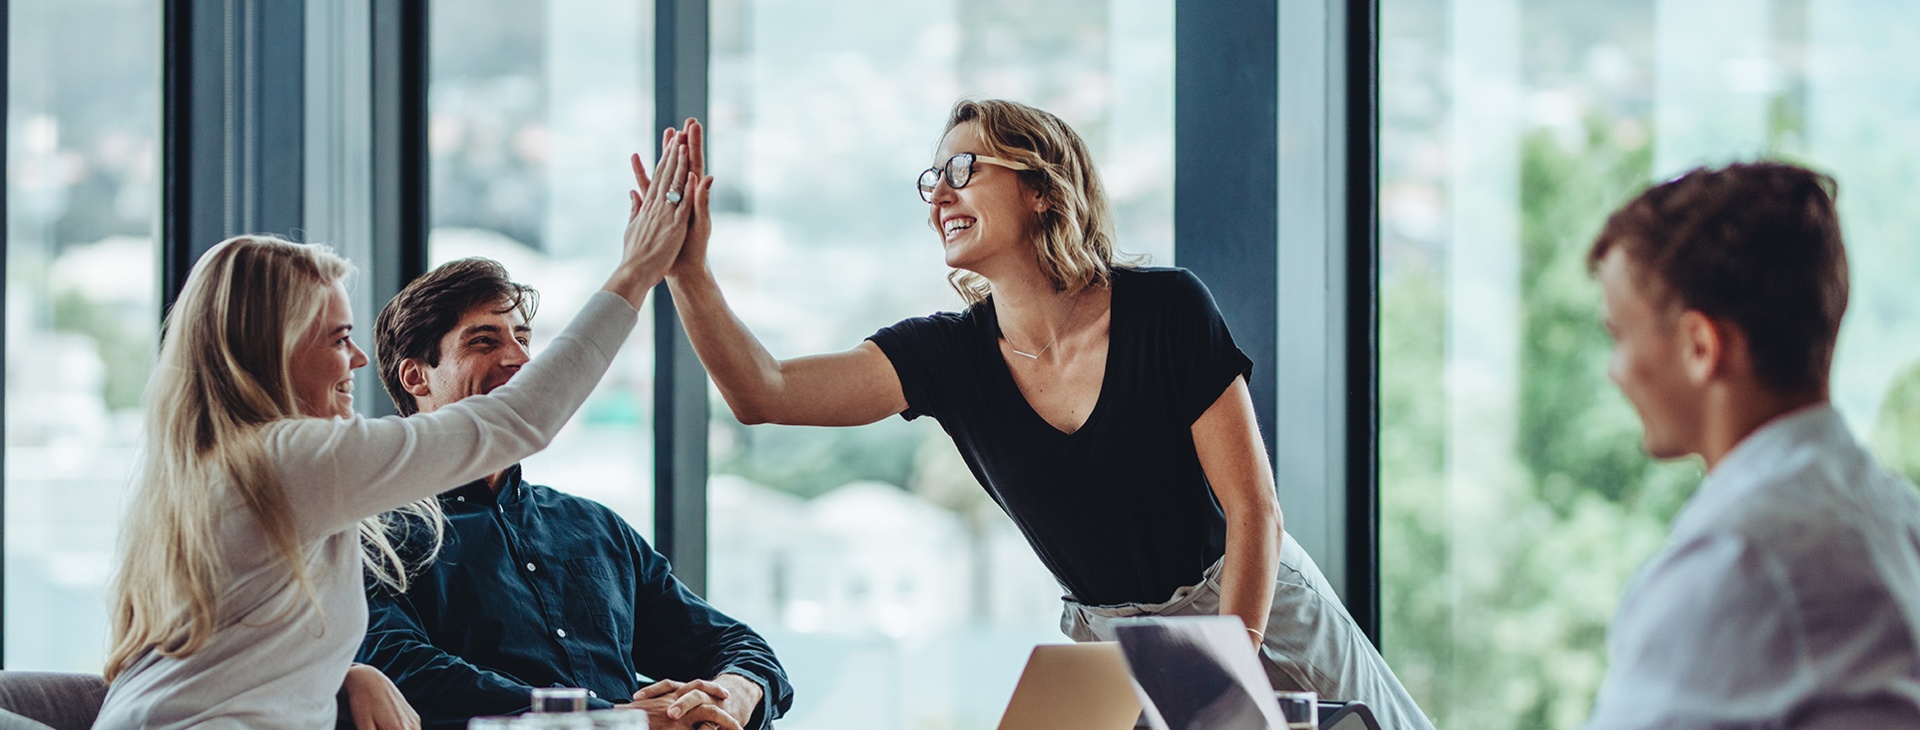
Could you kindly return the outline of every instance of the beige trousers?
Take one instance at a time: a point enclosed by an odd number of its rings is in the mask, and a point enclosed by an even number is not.
[[[1433,730],[1432,725],[1352,619],[1313,560],[1289,535],[1282,540],[1276,589],[1259,658],[1274,690],[1312,690],[1325,700],[1363,701],[1379,719],[1384,730]],[[1076,641],[1115,641],[1114,623],[1133,617],[1218,615],[1221,562],[1214,563],[1198,584],[1179,588],[1164,602],[1153,604],[1132,603],[1109,606],[1089,606],[1066,598],[1061,620],[1062,632]]]

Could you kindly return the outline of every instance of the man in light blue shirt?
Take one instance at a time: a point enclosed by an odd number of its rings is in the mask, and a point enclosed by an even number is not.
[[[1920,728],[1920,502],[1912,485],[1886,472],[1856,440],[1828,401],[1829,370],[1849,288],[1831,178],[1787,164],[1755,163],[1694,171],[1645,192],[1611,216],[1588,259],[1603,288],[1605,322],[1615,341],[1609,373],[1640,415],[1650,455],[1665,459],[1701,455],[1709,475],[1674,521],[1669,541],[1629,584],[1609,634],[1610,667],[1587,728]]]

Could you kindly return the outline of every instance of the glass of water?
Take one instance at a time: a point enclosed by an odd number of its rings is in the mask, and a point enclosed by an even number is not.
[[[645,712],[631,709],[608,709],[591,711],[586,714],[596,730],[648,730],[649,724]]]
[[[587,690],[583,688],[532,688],[532,698],[531,713],[554,713],[585,712],[587,705]]]
[[[1287,730],[1318,730],[1318,700],[1317,693],[1312,691],[1277,691],[1275,695]]]

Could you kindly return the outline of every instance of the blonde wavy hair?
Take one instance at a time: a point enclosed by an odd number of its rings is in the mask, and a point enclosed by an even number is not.
[[[1135,265],[1133,258],[1118,255],[1114,244],[1113,215],[1085,141],[1063,121],[1049,112],[1012,101],[964,99],[954,104],[941,138],[958,126],[969,122],[977,124],[987,154],[1021,163],[1031,169],[1016,172],[1023,183],[1040,194],[1045,209],[1038,214],[1035,250],[1038,266],[1057,291],[1074,292],[1089,286],[1109,286],[1113,268]],[[950,283],[968,305],[978,303],[992,293],[990,282],[974,272],[955,270],[947,275]]]
[[[220,627],[219,598],[228,563],[214,538],[221,514],[232,507],[219,497],[222,485],[240,498],[311,603],[318,603],[302,554],[288,502],[263,447],[264,428],[279,420],[302,417],[290,382],[289,359],[325,309],[329,288],[352,273],[351,265],[324,246],[293,243],[269,236],[239,236],[218,243],[200,258],[165,321],[158,362],[145,393],[146,420],[143,451],[120,541],[117,570],[110,591],[111,648],[104,673],[109,682],[149,651],[180,658],[200,650]],[[369,574],[403,591],[409,574],[390,537],[388,516],[363,519],[358,528]],[[443,533],[443,518],[435,500],[430,499],[402,508],[431,524],[431,546],[423,558],[431,561]]]

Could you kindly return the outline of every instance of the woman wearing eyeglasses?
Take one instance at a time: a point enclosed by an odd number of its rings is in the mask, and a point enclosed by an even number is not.
[[[741,422],[848,426],[931,415],[950,434],[975,476],[1014,521],[1067,592],[1062,629],[1077,641],[1113,640],[1112,622],[1133,616],[1219,614],[1240,618],[1276,689],[1314,689],[1327,698],[1364,700],[1390,728],[1432,727],[1351,619],[1311,559],[1283,532],[1273,481],[1245,378],[1252,364],[1234,343],[1206,287],[1188,271],[1175,268],[1134,268],[1116,260],[1109,207],[1084,142],[1050,113],[1007,101],[962,101],[952,109],[935,162],[918,183],[965,310],[903,320],[844,352],[783,360],[772,357],[729,309],[705,261],[710,219],[699,209],[668,283],[693,346]],[[700,129],[689,124],[694,166],[701,167]]]

